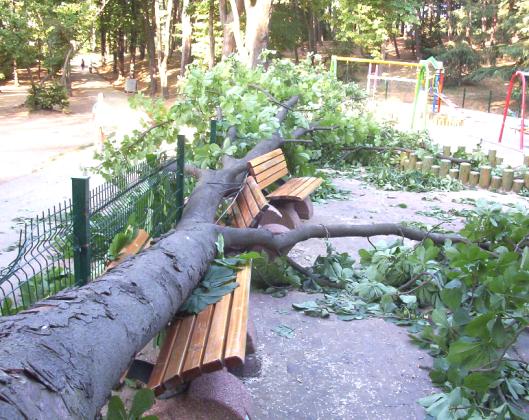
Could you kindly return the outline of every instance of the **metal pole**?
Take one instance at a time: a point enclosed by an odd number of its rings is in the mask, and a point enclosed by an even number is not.
[[[176,217],[176,224],[181,220],[182,215],[184,203],[184,175],[185,153],[185,136],[181,135],[177,135],[177,160],[176,183],[176,202],[177,206]]]
[[[490,113],[491,108],[492,94],[492,90],[489,90],[488,105],[487,112]]]
[[[210,143],[212,144],[216,144],[217,140],[217,120],[215,119],[211,119],[210,122]]]
[[[461,108],[464,108],[465,104],[466,94],[466,86],[463,91],[463,95]]]
[[[91,272],[90,267],[90,225],[89,221],[90,201],[89,177],[77,177],[72,179],[72,203],[74,247],[74,273],[76,285],[80,286],[86,284],[90,279]]]

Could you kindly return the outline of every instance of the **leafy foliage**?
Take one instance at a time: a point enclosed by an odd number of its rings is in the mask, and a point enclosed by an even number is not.
[[[209,71],[195,65],[190,66],[181,87],[181,96],[169,110],[161,103],[139,96],[133,97],[132,104],[145,109],[157,127],[146,134],[136,133],[119,143],[112,141],[105,143],[105,148],[99,157],[104,163],[103,172],[109,173],[143,158],[147,155],[170,149],[176,140],[176,134],[185,127],[189,128],[188,140],[193,143],[193,148],[188,149],[187,161],[191,161],[203,168],[218,168],[222,157],[226,155],[240,157],[259,140],[269,137],[278,130],[287,138],[295,127],[308,127],[312,121],[322,126],[335,126],[336,130],[312,133],[311,138],[314,142],[309,149],[295,144],[285,148],[290,171],[295,174],[314,173],[315,167],[308,164],[312,159],[325,160],[336,159],[340,145],[362,143],[377,127],[376,123],[361,113],[363,94],[355,84],[344,84],[333,77],[320,62],[313,67],[310,60],[297,66],[286,60],[273,60],[266,71],[261,67],[251,70],[233,58],[219,63]],[[278,104],[296,95],[300,97],[298,105],[288,116],[280,128],[276,114],[282,107]],[[208,132],[208,120],[216,115],[218,109],[222,110],[223,119],[218,123],[219,138],[225,137],[217,144],[210,144]],[[232,126],[237,129],[237,139],[227,140],[227,131]]]
[[[26,105],[32,110],[51,110],[55,107],[62,109],[66,108],[69,104],[67,91],[65,87],[55,82],[45,83],[43,86],[34,84],[30,88],[28,96],[26,100]]]
[[[119,396],[115,395],[110,398],[108,405],[108,409],[106,417],[106,420],[156,420],[159,418],[153,415],[145,416],[142,415],[153,406],[155,402],[155,397],[153,389],[144,388],[137,391],[134,396],[130,410],[126,409],[125,405]]]
[[[242,265],[248,264],[252,260],[258,260],[262,257],[257,252],[249,252],[230,257],[225,257],[223,253],[224,249],[223,239],[220,235],[217,243],[218,257],[210,266],[205,275],[189,297],[180,308],[180,312],[190,314],[197,314],[209,305],[220,301],[224,295],[231,293],[239,285],[236,281],[236,271],[240,269]]]
[[[416,192],[425,192],[437,190],[442,191],[460,191],[464,186],[456,179],[449,177],[441,178],[430,173],[423,173],[419,171],[396,171],[393,167],[384,166],[382,167],[371,167],[367,168],[367,172],[364,176],[365,180],[382,189],[392,191],[402,190]]]
[[[116,260],[119,256],[121,250],[131,243],[137,235],[138,231],[139,230],[130,225],[128,225],[126,229],[122,232],[120,232],[114,236],[110,245],[108,252],[109,256],[111,260]]]
[[[526,418],[522,411],[521,401],[529,397],[529,372],[525,363],[509,356],[511,347],[529,324],[527,297],[529,293],[529,209],[519,207],[503,208],[500,204],[478,201],[475,208],[466,213],[467,223],[460,233],[468,238],[474,244],[454,244],[447,242],[442,246],[436,246],[429,238],[413,247],[398,241],[391,244],[379,243],[371,250],[362,250],[360,265],[347,273],[344,289],[324,289],[323,298],[294,305],[294,309],[302,311],[312,316],[328,316],[333,313],[343,320],[360,319],[367,316],[391,316],[399,323],[412,324],[415,341],[434,356],[434,365],[430,375],[433,381],[443,391],[420,400],[429,415],[441,419],[472,418]],[[488,250],[484,250],[474,243],[488,243]],[[320,257],[319,266],[326,257]],[[326,265],[336,261],[333,257]]]

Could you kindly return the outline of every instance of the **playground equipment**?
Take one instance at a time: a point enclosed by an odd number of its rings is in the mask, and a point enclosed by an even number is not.
[[[331,61],[331,71],[337,76],[338,61],[349,63],[364,63],[368,64],[367,82],[367,91],[368,95],[375,95],[377,90],[378,80],[386,81],[386,92],[387,90],[387,82],[392,81],[413,84],[415,85],[413,107],[411,122],[411,129],[415,128],[416,122],[417,109],[423,109],[423,123],[425,129],[428,121],[428,96],[433,95],[432,108],[432,112],[440,112],[441,101],[447,103],[447,99],[442,93],[444,81],[444,70],[443,63],[431,57],[418,63],[351,57],[332,56]],[[416,73],[415,78],[404,77],[381,74],[381,65],[408,67],[416,68]]]
[[[529,77],[529,72],[517,71],[511,77],[507,93],[503,116],[502,124],[499,138],[498,142],[501,143],[505,126],[507,116],[514,83],[517,78],[519,78],[521,83],[522,88],[521,105],[521,110],[520,114],[521,118],[520,135],[520,149],[524,148],[525,121],[525,109],[526,87],[526,78]]]

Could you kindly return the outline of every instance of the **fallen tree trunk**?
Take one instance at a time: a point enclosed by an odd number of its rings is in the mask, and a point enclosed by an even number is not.
[[[0,318],[0,418],[94,418],[108,399],[111,389],[115,386],[133,358],[155,335],[165,327],[200,280],[215,256],[215,243],[220,232],[225,236],[226,245],[235,248],[248,248],[258,244],[282,254],[296,243],[314,237],[397,235],[419,240],[429,237],[437,243],[449,238],[453,241],[467,241],[454,235],[449,237],[420,231],[395,224],[353,226],[347,225],[306,225],[292,231],[275,237],[266,230],[221,227],[214,224],[216,211],[225,194],[244,179],[247,161],[281,146],[285,140],[277,134],[268,139],[261,141],[242,159],[225,158],[223,169],[214,171],[191,168],[190,172],[200,179],[189,199],[180,222],[174,231],[168,233],[147,250],[127,260],[92,283],[74,290],[65,291],[38,303],[32,308],[13,316]],[[289,111],[299,100],[294,96],[279,109],[277,117],[281,123]],[[314,127],[295,130],[292,135],[296,138],[308,132],[324,128]]]

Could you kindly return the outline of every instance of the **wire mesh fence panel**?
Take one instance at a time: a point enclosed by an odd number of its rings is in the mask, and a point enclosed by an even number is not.
[[[73,267],[73,260],[71,202],[67,201],[34,218],[27,221],[20,233],[18,252],[16,258],[5,268],[0,271],[0,315],[9,315],[29,307],[37,301],[57,293],[61,290],[74,284]]]
[[[96,278],[103,273],[108,262],[114,258],[122,245],[132,238],[137,229],[144,229],[152,237],[157,237],[173,228],[179,219],[184,204],[183,193],[184,184],[183,173],[183,138],[179,143],[181,158],[159,162],[145,162],[132,168],[108,182],[90,191],[88,187],[88,178],[76,178],[72,180],[73,198],[26,222],[21,230],[17,256],[8,266],[0,270],[0,315],[11,315],[29,307],[39,300],[51,296],[64,289]],[[79,229],[79,220],[86,222],[86,229]],[[79,195],[79,188],[85,188],[85,192]],[[84,252],[84,258],[78,258]]]
[[[108,253],[112,243],[117,234],[124,233],[128,227],[145,229],[151,237],[156,237],[170,230],[176,224],[178,211],[184,206],[177,199],[177,173],[174,169],[176,160],[170,160],[154,168],[144,163],[131,171],[142,176],[130,176],[105,184],[97,188],[91,193],[90,202],[90,220],[91,278],[96,278],[104,271],[106,263],[113,256]]]

